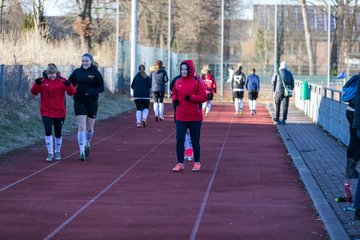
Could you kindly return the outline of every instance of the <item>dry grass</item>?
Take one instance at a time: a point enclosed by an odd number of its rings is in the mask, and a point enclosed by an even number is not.
[[[58,65],[74,65],[76,66],[80,64],[81,48],[78,42],[70,38],[54,41],[35,34],[35,32],[27,31],[16,31],[14,30],[3,35],[0,41],[0,61],[1,64],[10,65],[20,64],[25,65],[32,65],[36,64],[41,65],[46,65],[51,62],[55,63]],[[100,45],[95,44],[94,47],[93,52],[95,59],[99,64],[101,66],[110,66],[114,65],[114,48],[115,50],[114,38],[110,38],[108,41],[104,42]]]
[[[20,85],[19,81],[15,79],[7,82],[6,89],[6,97],[2,98],[0,102],[1,113],[0,122],[1,135],[0,142],[0,155],[15,149],[30,145],[35,142],[42,141],[44,137],[44,130],[39,111],[39,96],[35,97],[29,94],[26,90],[22,92],[18,89]],[[11,65],[46,65],[51,62],[55,63],[59,66],[80,65],[81,48],[78,42],[70,38],[56,41],[51,40],[37,35],[34,32],[28,31],[27,32],[15,30],[1,35],[0,44],[0,64]],[[99,107],[98,120],[105,119],[129,110],[133,109],[134,105],[125,95],[104,93],[99,97]],[[102,66],[112,66],[114,63],[114,40],[110,40],[100,45],[95,45],[93,53],[96,61]],[[73,100],[67,96],[67,115],[63,129],[63,134],[72,134],[77,126],[73,110]],[[21,84],[25,84],[28,88],[25,79]]]

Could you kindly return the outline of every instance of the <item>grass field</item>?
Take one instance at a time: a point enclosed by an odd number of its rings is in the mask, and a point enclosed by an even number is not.
[[[5,100],[0,103],[1,110],[0,127],[1,136],[0,139],[0,155],[8,152],[34,143],[39,141],[43,141],[44,137],[44,130],[39,109],[39,96],[33,97],[34,96],[24,99],[17,99]],[[126,95],[104,93],[99,96],[99,107],[97,121],[102,120],[122,113],[134,109],[135,105]],[[67,114],[63,128],[63,135],[73,134],[77,128],[76,120],[73,109],[73,101],[71,97],[67,97]]]

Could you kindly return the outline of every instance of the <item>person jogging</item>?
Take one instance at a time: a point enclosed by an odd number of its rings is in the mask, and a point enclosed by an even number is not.
[[[145,68],[144,64],[139,66],[139,71],[132,81],[131,86],[134,92],[134,101],[137,109],[136,114],[136,119],[137,127],[139,128],[148,126],[147,125],[147,119],[149,111],[150,98],[151,80],[147,75],[145,72]]]
[[[34,95],[40,94],[40,112],[45,131],[45,143],[47,148],[48,154],[45,161],[51,162],[55,158],[56,161],[61,160],[62,132],[62,128],[66,115],[66,111],[65,92],[70,96],[75,94],[76,90],[73,85],[69,81],[62,77],[55,64],[50,63],[47,68],[43,73],[43,78],[37,78],[31,89],[31,93]],[[54,126],[55,139],[53,138],[52,131],[52,126]],[[55,149],[55,155],[54,152],[54,147]]]
[[[193,62],[190,60],[186,60],[181,63],[180,68],[182,77],[176,81],[172,91],[172,99],[173,103],[176,107],[176,142],[177,162],[178,162],[172,170],[178,172],[184,169],[184,143],[187,130],[188,128],[189,130],[194,153],[194,164],[192,170],[195,171],[199,171],[201,166],[200,161],[200,132],[203,118],[201,109],[199,105],[207,100],[207,98],[204,86],[202,82],[194,77],[195,70]]]
[[[90,153],[90,143],[94,133],[94,127],[98,109],[98,95],[104,91],[104,83],[103,78],[98,69],[97,64],[94,60],[93,56],[89,53],[84,53],[81,58],[81,67],[74,70],[74,72],[70,75],[69,80],[75,86],[77,91],[73,98],[74,102],[74,110],[78,126],[78,134],[77,134],[80,153],[79,160],[84,161],[86,156],[87,158]]]

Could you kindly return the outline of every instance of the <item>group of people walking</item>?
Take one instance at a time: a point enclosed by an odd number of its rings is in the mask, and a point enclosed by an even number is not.
[[[228,69],[229,73],[229,77],[227,82],[231,84],[232,97],[234,102],[235,114],[238,115],[243,113],[243,109],[244,101],[243,103],[244,93],[246,89],[248,92],[248,96],[250,113],[255,116],[256,112],[256,102],[260,89],[260,79],[258,75],[256,75],[256,69],[253,67],[252,72],[247,78],[243,71],[243,66],[239,63],[235,72],[230,65]]]
[[[40,112],[45,131],[45,142],[48,153],[45,161],[50,162],[54,160],[61,160],[62,132],[62,127],[64,123],[66,115],[66,104],[65,93],[73,97],[74,103],[74,110],[77,121],[78,131],[77,136],[79,148],[79,160],[83,161],[90,155],[90,143],[94,133],[94,127],[98,109],[98,95],[104,91],[104,83],[103,78],[92,55],[88,53],[84,53],[81,58],[81,66],[73,71],[68,80],[62,76],[54,63],[49,63],[42,77],[36,79],[31,89],[31,93],[35,95],[40,94]],[[54,125],[55,138],[53,140],[52,131]]]

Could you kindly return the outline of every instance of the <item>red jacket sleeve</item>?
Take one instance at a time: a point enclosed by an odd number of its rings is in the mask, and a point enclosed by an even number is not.
[[[31,93],[34,95],[38,95],[41,91],[41,85],[38,85],[35,81],[31,89]]]

